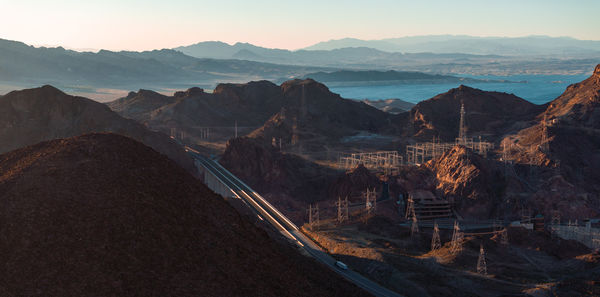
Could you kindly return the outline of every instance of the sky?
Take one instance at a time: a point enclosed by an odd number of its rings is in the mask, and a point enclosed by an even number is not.
[[[38,46],[61,46],[74,49],[143,50],[167,48],[193,44],[202,41],[216,40],[229,43],[244,42],[271,48],[298,49],[323,41],[348,37],[363,39],[379,39],[408,36],[448,34],[480,36],[500,36],[513,37],[534,35],[565,36],[588,40],[600,40],[600,19],[597,14],[600,9],[600,0],[426,0],[371,0],[319,1],[311,0],[291,1],[255,0],[251,1],[231,0],[171,0],[167,1],[147,0],[0,0],[0,38],[19,41]]]

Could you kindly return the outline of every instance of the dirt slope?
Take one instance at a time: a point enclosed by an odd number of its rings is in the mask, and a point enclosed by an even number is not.
[[[250,223],[219,197],[172,161],[140,143],[128,138],[113,134],[92,134],[45,142],[0,155],[0,264],[0,295],[7,296],[364,296],[361,291],[337,277],[325,268],[300,255],[290,247],[272,241],[267,234]]]

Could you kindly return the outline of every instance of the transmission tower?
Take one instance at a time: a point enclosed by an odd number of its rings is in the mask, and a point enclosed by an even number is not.
[[[293,121],[292,130],[291,145],[295,145],[299,142],[298,127],[298,123],[297,118],[294,118]]]
[[[301,118],[302,120],[306,119],[307,114],[307,110],[305,94],[305,86],[303,83],[302,88],[301,105]]]
[[[484,275],[487,275],[487,267],[485,259],[485,251],[484,253],[483,245],[480,245],[480,252],[477,265],[477,273]]]
[[[419,231],[417,217],[415,216],[412,217],[411,233],[411,237],[414,237]]]
[[[367,187],[366,192],[364,192],[364,193],[366,204],[365,204],[368,216],[372,215],[372,214],[376,209],[376,196],[375,189],[371,190],[370,191]]]
[[[405,216],[406,219],[414,217],[416,217],[416,215],[414,207],[414,201],[410,196],[407,200],[407,207],[406,211]]]
[[[463,144],[463,146],[466,142],[466,132],[465,113],[464,102],[461,101],[460,117],[459,130],[459,144]]]
[[[540,148],[542,152],[547,153],[549,152],[548,136],[547,127],[547,116],[548,115],[544,114],[544,118],[542,124],[542,133],[541,137]]]
[[[554,237],[555,236],[559,229],[560,225],[560,212],[558,211],[554,211],[552,212],[551,225],[551,233]]]
[[[436,221],[434,224],[434,231],[431,244],[431,251],[434,251],[441,248],[441,242],[440,238],[438,225]]]
[[[451,252],[453,253],[457,253],[461,251],[462,249],[462,243],[464,236],[463,232],[460,229],[458,221],[455,221],[453,235],[451,243]]]
[[[313,209],[312,204],[309,204],[309,210],[308,208],[309,218],[309,227],[310,225],[311,229],[318,228],[319,226],[319,214],[318,203]]]
[[[509,243],[508,237],[508,233],[507,228],[504,228],[501,232],[501,244],[504,245],[508,245]]]
[[[338,208],[337,217],[338,224],[341,224],[349,219],[348,208],[348,200],[347,196],[343,202],[340,197],[338,197],[337,208]]]

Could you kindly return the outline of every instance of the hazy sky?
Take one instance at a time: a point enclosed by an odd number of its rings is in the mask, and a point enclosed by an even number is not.
[[[231,0],[196,1],[192,0],[35,0],[0,0],[0,38],[22,41],[34,45],[61,45],[73,48],[86,48],[118,50],[143,50],[174,47],[209,40],[218,40],[230,43],[249,42],[260,46],[295,49],[311,45],[320,41],[350,37],[368,39],[437,34],[462,34],[480,36],[521,36],[534,35],[569,36],[581,39],[600,40],[600,0],[412,0],[408,1],[398,0],[343,1],[327,0],[274,1],[270,0],[237,1]]]

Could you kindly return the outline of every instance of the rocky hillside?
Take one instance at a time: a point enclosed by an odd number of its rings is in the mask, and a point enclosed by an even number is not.
[[[302,222],[305,207],[309,204],[328,199],[328,184],[338,175],[336,171],[319,165],[292,154],[282,153],[275,147],[268,145],[261,139],[244,137],[229,140],[226,149],[219,162],[230,171],[244,181],[260,194],[268,198],[270,202],[297,221]]]
[[[326,86],[311,79],[305,80],[294,80],[283,83],[281,87],[286,104],[278,113],[274,115],[260,128],[251,133],[250,137],[259,137],[269,140],[273,138],[282,138],[285,144],[293,144],[302,141],[312,141],[321,142],[338,140],[343,137],[354,135],[362,131],[373,133],[381,133],[387,131],[391,122],[390,115],[364,103],[341,98],[338,94],[331,93]]]
[[[375,189],[376,192],[381,192],[382,188],[382,183],[380,179],[362,165],[360,165],[353,170],[341,175],[329,185],[329,196],[333,199],[339,197],[343,199],[347,196],[350,202],[364,202],[362,195],[368,187],[369,190]]]
[[[376,108],[377,108],[383,111],[393,114],[398,114],[409,111],[415,104],[399,99],[391,99],[373,100],[365,99],[361,101]]]
[[[466,114],[465,118],[468,129],[467,134],[472,137],[481,136],[496,139],[504,134],[520,130],[533,125],[534,118],[544,110],[546,106],[538,106],[511,94],[484,91],[461,85],[461,86],[427,100],[420,102],[410,111],[409,124],[412,129],[410,134],[422,139],[431,140],[434,136],[446,141],[453,141],[458,135],[461,103],[464,103]]]
[[[462,146],[456,146],[451,150],[443,154],[440,158],[427,162],[425,166],[432,171],[435,177],[435,182],[436,192],[441,194],[447,199],[455,203],[455,208],[461,216],[471,218],[479,218],[484,219],[492,216],[502,198],[505,186],[503,172],[499,170],[491,160],[488,160]]]
[[[290,246],[272,241],[269,236],[242,217],[222,199],[172,161],[146,146],[129,138],[113,134],[91,134],[82,136],[45,142],[0,155],[0,238],[0,261],[3,265],[0,293],[6,296],[314,296],[364,296],[363,292],[310,259],[300,255]]]
[[[183,149],[165,135],[150,131],[140,124],[123,118],[104,105],[94,101],[81,97],[70,96],[51,86],[43,86],[43,87],[12,92],[0,98],[0,153],[8,151],[47,140],[74,136],[94,132],[112,132],[131,137],[143,143],[168,156],[190,172],[195,172],[195,167],[192,161]]]
[[[598,65],[592,75],[587,79],[579,83],[569,86],[563,94],[551,102],[546,110],[538,116],[536,125],[504,138],[504,142],[508,150],[509,157],[520,163],[527,163],[545,166],[549,165],[560,169],[561,174],[570,182],[580,184],[586,188],[596,192],[600,191],[600,173],[596,170],[600,165],[600,65]]]
[[[118,99],[107,104],[110,108],[125,117],[135,119],[142,122],[147,122],[150,126],[157,127],[232,126],[236,120],[240,126],[246,125],[259,126],[272,115],[279,111],[284,102],[279,87],[267,81],[260,81],[244,84],[219,84],[212,93],[207,93],[199,88],[191,88],[186,91],[177,92],[172,96],[166,96],[151,91],[141,90],[137,92],[132,92],[126,97]]]
[[[361,102],[344,99],[333,93],[324,85],[313,80],[289,80],[279,86],[267,81],[250,82],[246,84],[219,84],[212,93],[206,93],[196,87],[185,92],[178,92],[173,96],[165,96],[147,91],[136,92],[108,104],[112,109],[122,115],[147,124],[154,129],[169,132],[171,127],[183,130],[193,138],[198,138],[198,127],[233,127],[235,122],[240,126],[259,128],[249,134],[253,137],[264,139],[269,143],[273,137],[280,139],[287,147],[298,140],[314,140],[329,141],[356,134],[362,131],[377,133],[391,130],[387,126],[391,121],[391,115]]]

